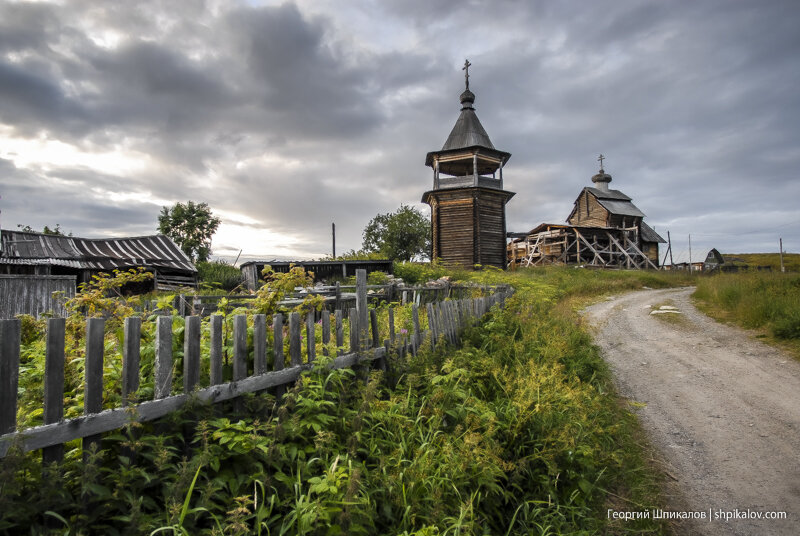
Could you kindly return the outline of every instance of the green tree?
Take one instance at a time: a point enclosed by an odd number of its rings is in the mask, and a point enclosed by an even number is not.
[[[46,225],[45,225],[41,233],[46,235],[65,236],[72,236],[72,231],[67,235],[65,234],[58,223],[52,229]],[[26,232],[37,232],[31,226],[18,224],[17,226],[21,231]]]
[[[430,221],[420,211],[402,204],[399,209],[393,213],[379,214],[370,221],[363,231],[363,242],[362,247],[365,252],[378,252],[390,259],[407,261],[417,257],[428,257],[430,253],[431,241]]]
[[[212,214],[210,207],[205,203],[196,204],[189,200],[186,204],[178,202],[171,208],[163,207],[158,219],[158,228],[159,232],[173,239],[186,254],[195,261],[207,261],[211,253],[210,245],[211,239],[220,224],[220,219]]]

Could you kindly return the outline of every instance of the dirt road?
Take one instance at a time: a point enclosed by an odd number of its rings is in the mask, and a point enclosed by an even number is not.
[[[689,298],[693,289],[643,290],[611,298],[588,308],[584,315],[593,327],[595,339],[612,368],[620,394],[629,400],[658,452],[668,474],[675,480],[668,484],[668,502],[662,510],[704,513],[704,519],[675,521],[677,534],[728,535],[800,535],[800,362],[748,336],[744,331],[717,323],[694,309]],[[657,306],[670,301],[680,313],[650,314]],[[786,519],[766,519],[774,512],[786,512]],[[659,316],[675,316],[675,322]]]

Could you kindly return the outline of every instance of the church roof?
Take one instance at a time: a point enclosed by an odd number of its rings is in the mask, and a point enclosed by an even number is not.
[[[443,146],[441,150],[446,151],[454,150],[477,146],[491,149],[495,149],[488,135],[477,116],[474,109],[470,103],[462,107],[461,112],[453,128]],[[462,93],[462,104],[464,103]]]

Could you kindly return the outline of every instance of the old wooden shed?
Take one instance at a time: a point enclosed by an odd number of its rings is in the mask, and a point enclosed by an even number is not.
[[[169,238],[163,235],[117,238],[91,239],[29,232],[2,230],[0,234],[0,274],[41,275],[74,275],[78,285],[90,281],[93,275],[103,272],[141,267],[154,274],[152,289],[161,290],[171,290],[180,287],[197,287],[197,270],[189,257]]]
[[[439,259],[447,264],[472,267],[476,264],[506,268],[506,227],[505,206],[514,193],[503,189],[503,168],[511,154],[495,148],[477,116],[473,104],[476,96],[469,90],[469,62],[465,62],[466,88],[460,97],[461,113],[441,150],[428,153],[425,164],[433,169],[433,189],[423,193],[422,202],[431,205],[432,233],[432,259]]]

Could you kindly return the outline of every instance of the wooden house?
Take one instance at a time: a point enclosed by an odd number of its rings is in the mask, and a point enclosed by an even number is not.
[[[440,151],[428,152],[425,164],[433,169],[433,189],[423,193],[422,202],[431,205],[432,239],[432,259],[438,259],[447,264],[471,268],[477,264],[506,268],[506,229],[505,206],[514,193],[503,189],[503,168],[511,155],[495,148],[475,112],[474,106],[475,96],[469,89],[468,71],[469,61],[465,64],[466,76],[466,90],[460,95],[461,111],[456,123]]]
[[[181,287],[197,287],[197,270],[189,257],[169,238],[163,235],[101,239],[92,239],[18,231],[1,230],[0,235],[0,274],[49,275],[70,275],[76,277],[76,284],[89,282],[94,274],[141,267],[154,274],[152,286],[144,290],[171,290]]]
[[[642,220],[646,215],[634,205],[630,197],[618,190],[612,190],[607,186],[613,178],[601,168],[591,179],[595,186],[584,188],[576,199],[567,220],[568,225],[558,224],[542,224],[510,243],[508,247],[509,261],[515,265],[529,266],[544,264],[575,264],[604,267],[631,268],[659,268],[659,243],[666,243],[664,239]]]

